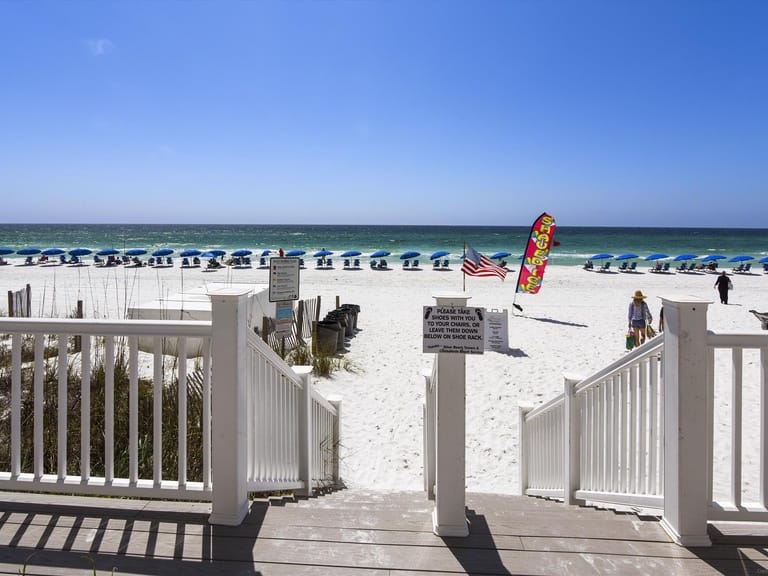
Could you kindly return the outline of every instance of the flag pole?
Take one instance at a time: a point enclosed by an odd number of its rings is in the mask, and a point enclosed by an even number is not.
[[[466,293],[466,272],[464,272],[463,265],[462,266],[463,287],[462,291]],[[464,241],[463,256],[464,258],[463,262],[466,258],[466,241]]]

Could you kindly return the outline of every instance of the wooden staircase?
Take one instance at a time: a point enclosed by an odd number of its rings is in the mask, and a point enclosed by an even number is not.
[[[738,534],[719,533],[723,538],[708,549],[685,549],[672,543],[656,519],[586,507],[576,507],[537,498],[488,494],[468,494],[466,501],[471,534],[466,538],[439,538],[432,533],[432,504],[422,493],[344,490],[310,498],[271,498],[252,501],[249,515],[240,527],[209,525],[210,504],[0,493],[0,573],[17,574],[26,561],[26,574],[93,574],[109,574],[114,567],[119,574],[249,574],[254,575],[429,576],[466,573],[482,575],[525,574],[759,574],[768,571],[767,539],[739,543]]]

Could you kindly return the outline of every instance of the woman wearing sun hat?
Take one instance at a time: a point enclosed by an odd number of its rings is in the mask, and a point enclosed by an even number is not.
[[[634,294],[628,310],[628,315],[629,329],[634,333],[635,346],[638,346],[645,341],[646,333],[646,326],[652,324],[652,316],[649,308],[645,301],[646,297],[641,290],[636,290]]]

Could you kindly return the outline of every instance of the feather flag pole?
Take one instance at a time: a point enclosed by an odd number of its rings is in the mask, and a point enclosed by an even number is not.
[[[540,289],[548,259],[550,249],[552,245],[555,231],[555,218],[544,211],[533,223],[528,239],[519,272],[513,304],[515,308],[522,312],[523,308],[515,302],[518,292],[536,294]]]

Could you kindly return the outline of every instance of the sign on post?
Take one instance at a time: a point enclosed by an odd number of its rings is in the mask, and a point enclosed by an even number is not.
[[[293,301],[282,301],[276,303],[275,330],[275,334],[279,337],[288,337],[291,335],[293,323]]]
[[[269,294],[269,302],[291,301],[299,299],[299,259],[290,257],[282,258],[275,257],[270,259]]]
[[[509,349],[508,326],[508,314],[506,308],[502,311],[494,310],[486,311],[485,343],[485,349],[501,352],[505,352]]]
[[[484,348],[485,309],[473,307],[441,306],[423,306],[423,353],[450,353],[483,354]]]

